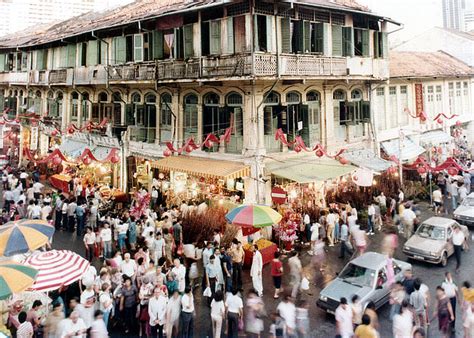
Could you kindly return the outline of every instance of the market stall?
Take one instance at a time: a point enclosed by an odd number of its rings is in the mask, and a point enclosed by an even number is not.
[[[69,193],[69,183],[72,179],[72,177],[68,175],[64,174],[55,174],[50,177],[49,180],[52,186],[60,191],[64,192]]]
[[[244,267],[248,268],[251,267],[253,256],[253,245],[255,244],[257,245],[262,256],[263,265],[269,264],[274,257],[274,253],[278,250],[278,246],[274,243],[265,239],[261,238],[251,244],[249,243],[244,245],[243,247],[245,255],[244,258]]]

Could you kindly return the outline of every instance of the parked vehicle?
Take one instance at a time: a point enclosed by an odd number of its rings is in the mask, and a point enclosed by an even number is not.
[[[474,226],[474,193],[470,193],[464,200],[459,207],[455,210],[453,214],[455,219],[458,223],[463,224],[469,226]]]
[[[367,252],[360,256],[349,262],[333,281],[332,281],[321,291],[316,305],[329,313],[334,313],[342,297],[350,300],[353,295],[357,294],[360,298],[362,306],[365,307],[368,302],[373,301],[377,309],[389,301],[390,290],[387,281],[386,265],[387,261],[387,256],[379,253],[371,252]],[[395,276],[395,280],[402,280],[404,271],[411,268],[411,264],[398,260],[394,259],[393,264]]]
[[[454,248],[452,243],[453,227],[456,225],[460,226],[462,232],[463,232],[467,239],[469,239],[469,231],[467,227],[463,225],[459,225],[459,223],[452,219],[440,217],[431,217],[422,223],[418,228],[414,235],[408,239],[403,248],[403,252],[411,259],[437,264],[441,264],[443,267],[447,265],[448,258],[454,253]]]

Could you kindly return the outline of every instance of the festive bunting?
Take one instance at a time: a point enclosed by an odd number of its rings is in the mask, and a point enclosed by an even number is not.
[[[120,162],[119,151],[117,148],[112,148],[108,155],[102,160],[97,159],[89,148],[86,148],[81,155],[77,158],[76,162],[81,163],[81,162],[87,165],[91,164],[93,161],[101,163],[109,163],[109,162],[114,164]],[[73,162],[68,160],[62,153],[59,149],[55,149],[52,153],[48,154],[45,158],[41,159],[35,159],[35,155],[30,149],[25,147],[23,150],[23,156],[30,161],[33,161],[37,163],[45,163],[50,161],[58,166],[63,161]]]

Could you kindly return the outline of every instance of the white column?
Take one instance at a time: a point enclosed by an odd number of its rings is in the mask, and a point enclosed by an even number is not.
[[[321,105],[321,135],[322,135],[321,139],[324,145],[327,146],[333,144],[335,140],[334,127],[334,115],[333,92],[333,86],[324,86],[322,94],[323,101]]]

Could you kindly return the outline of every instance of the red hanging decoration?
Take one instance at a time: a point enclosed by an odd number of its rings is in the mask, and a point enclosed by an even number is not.
[[[62,159],[58,156],[55,156],[52,161],[54,165],[60,165],[62,163]]]
[[[315,154],[317,155],[315,156],[321,157],[325,154],[324,153],[322,150],[318,149],[319,150],[316,150]]]
[[[348,164],[349,162],[346,158],[342,157],[339,157],[339,162],[344,165]]]
[[[462,123],[460,120],[457,120],[455,124],[457,127],[461,127]]]
[[[110,160],[111,163],[115,164],[119,162],[120,160],[119,156],[115,155],[113,155]]]
[[[297,144],[296,144],[293,149],[294,151],[298,153],[301,152],[302,149],[301,146],[300,146]]]
[[[421,175],[426,174],[427,170],[425,167],[419,167],[417,170],[417,172]]]
[[[92,159],[90,157],[87,157],[83,158],[83,163],[86,165],[90,165],[92,163]]]
[[[163,154],[164,157],[168,157],[172,155],[172,151],[169,149],[164,149]]]
[[[449,168],[448,170],[448,174],[452,176],[454,176],[458,174],[458,169],[454,168]]]

